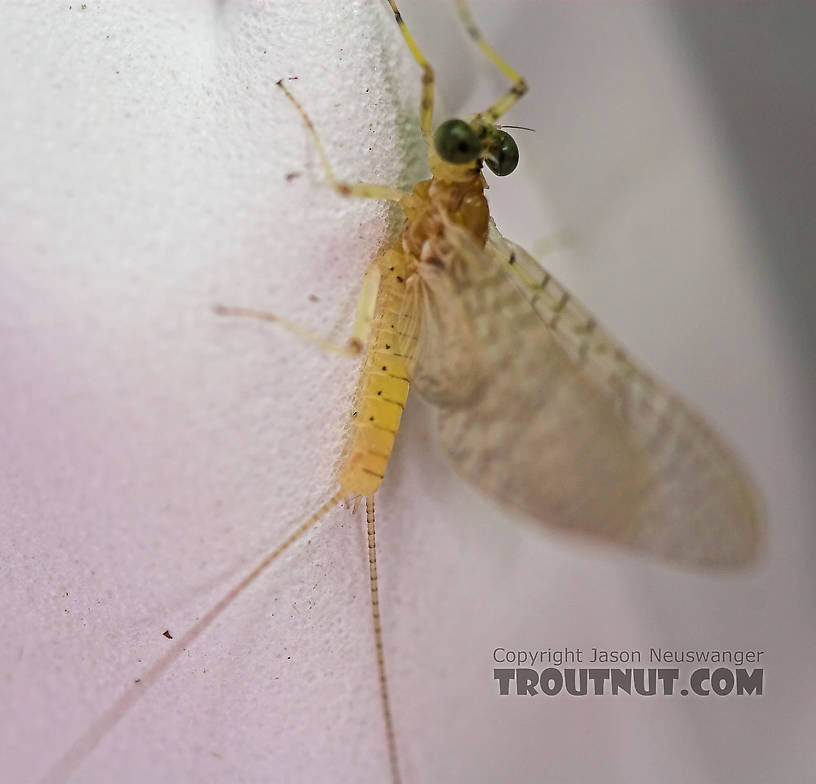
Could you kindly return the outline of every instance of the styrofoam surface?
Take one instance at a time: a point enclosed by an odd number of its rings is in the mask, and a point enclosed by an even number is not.
[[[2,368],[0,503],[2,600],[0,778],[13,783],[36,780],[133,680],[183,632],[260,556],[328,497],[356,375],[356,363],[322,352],[271,326],[214,317],[213,303],[261,307],[342,342],[350,324],[363,270],[399,223],[382,205],[344,200],[330,192],[299,117],[273,84],[282,76],[311,114],[341,177],[408,185],[423,173],[415,118],[419,77],[383,4],[266,2],[5,4],[0,34],[5,118],[0,129],[0,357]],[[808,765],[804,743],[815,732],[812,679],[793,667],[816,641],[812,609],[814,539],[805,445],[796,432],[805,410],[785,336],[784,305],[773,298],[772,267],[747,215],[715,113],[664,12],[648,6],[519,5],[476,8],[495,41],[530,78],[532,93],[507,121],[536,127],[536,136],[518,135],[523,157],[519,173],[490,187],[496,220],[509,236],[534,248],[559,231],[566,246],[546,261],[635,351],[719,426],[755,474],[770,514],[769,554],[755,572],[725,578],[687,574],[600,549],[580,548],[513,520],[457,480],[435,447],[431,410],[413,399],[377,506],[385,643],[405,782],[547,781],[580,782],[798,781]],[[99,743],[72,782],[365,782],[388,780],[370,624],[362,515],[342,508],[330,514],[213,625]],[[747,648],[767,651],[767,695],[760,699],[497,698],[490,654],[497,647]],[[410,3],[404,14],[438,67],[444,101],[467,112],[480,108],[502,84],[468,47],[446,5]]]

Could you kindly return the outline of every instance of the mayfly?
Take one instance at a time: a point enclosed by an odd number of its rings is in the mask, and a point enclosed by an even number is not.
[[[374,498],[385,474],[410,386],[437,407],[440,442],[460,474],[488,495],[521,514],[553,528],[603,540],[671,562],[698,567],[735,567],[749,562],[758,551],[762,524],[759,506],[745,472],[708,425],[640,367],[598,322],[524,250],[501,236],[489,215],[483,166],[498,176],[507,176],[518,166],[518,146],[498,122],[527,91],[527,83],[484,39],[463,2],[456,5],[467,32],[490,61],[511,81],[510,89],[479,114],[445,121],[433,130],[434,72],[404,23],[394,0],[387,0],[406,44],[423,73],[419,117],[432,177],[406,192],[382,185],[339,182],[309,116],[282,79],[277,85],[301,116],[315,144],[329,183],[340,196],[382,199],[399,204],[407,217],[396,242],[373,262],[366,273],[351,339],[339,348],[269,314],[245,308],[216,307],[220,315],[255,317],[277,323],[328,348],[365,356],[346,449],[331,496],[188,631],[78,741],[44,780],[63,782],[134,702],[248,585],[342,500],[364,501],[368,540],[371,606],[384,730],[393,784],[401,781],[396,730],[387,684],[378,595]]]

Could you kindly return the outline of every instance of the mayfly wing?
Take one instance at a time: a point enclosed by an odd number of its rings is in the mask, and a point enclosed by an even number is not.
[[[647,458],[654,479],[649,493],[637,506],[643,534],[664,550],[655,550],[671,559],[702,565],[734,566],[748,562],[757,555],[762,537],[763,511],[751,481],[742,464],[711,426],[664,385],[637,364],[606,329],[600,326],[590,312],[521,247],[504,238],[492,224],[488,250],[520,283],[531,305],[554,338],[581,369],[588,382],[603,389],[618,418],[627,424]]]
[[[589,535],[674,562],[697,566],[736,566],[747,562],[757,553],[762,517],[749,480],[733,455],[704,421],[629,359],[627,353],[570,294],[519,247],[503,239],[493,225],[485,248],[459,227],[448,222],[444,240],[449,249],[439,255],[443,262],[422,270],[422,331],[414,386],[439,407],[439,439],[459,473],[489,495],[554,528]],[[446,370],[452,367],[466,368],[457,374]]]
[[[470,329],[468,314],[458,297],[452,280],[433,269],[420,278],[414,275],[409,279],[398,322],[398,346],[412,377],[412,383],[427,401],[437,404],[468,395],[470,389],[480,381],[480,366],[477,361],[479,345]],[[431,287],[419,283],[428,276],[435,276],[435,285]],[[429,329],[422,328],[427,322]],[[418,356],[423,360],[417,363]]]

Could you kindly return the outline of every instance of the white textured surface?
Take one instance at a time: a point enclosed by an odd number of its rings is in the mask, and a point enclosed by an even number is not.
[[[298,117],[273,85],[283,75],[314,118],[341,176],[407,184],[418,171],[414,122],[418,78],[381,3],[262,3],[114,3],[4,5],[0,37],[3,119],[0,129],[0,277],[2,612],[0,631],[0,777],[15,784],[35,778],[168,644],[161,631],[181,633],[255,558],[326,497],[354,382],[354,368],[265,325],[220,320],[209,312],[213,302],[262,307],[341,340],[349,323],[363,270],[389,230],[383,208],[331,195]],[[413,400],[378,506],[383,613],[396,725],[406,782],[562,781],[577,782],[800,781],[808,768],[806,745],[814,733],[813,667],[799,657],[813,645],[814,547],[807,453],[796,431],[805,413],[784,338],[784,313],[767,286],[772,270],[752,229],[709,106],[664,17],[656,8],[501,5],[481,15],[486,31],[528,74],[533,93],[507,121],[538,128],[536,137],[518,135],[524,157],[518,174],[490,186],[499,228],[530,247],[555,228],[571,233],[572,253],[555,254],[547,263],[641,356],[718,424],[754,471],[768,505],[772,537],[767,561],[751,575],[714,578],[683,574],[605,551],[576,548],[504,517],[455,479],[436,453],[429,411]],[[370,630],[361,515],[334,512],[226,614],[102,742],[74,779],[82,782],[211,782],[369,782],[387,779]],[[767,696],[748,700],[497,699],[489,654],[496,647],[758,648],[767,651]],[[410,4],[404,15],[437,64],[448,104],[478,109],[500,84],[468,49],[446,7]]]

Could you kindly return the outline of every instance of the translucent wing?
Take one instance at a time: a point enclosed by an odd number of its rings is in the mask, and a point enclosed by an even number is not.
[[[760,540],[761,514],[750,483],[737,461],[708,425],[632,361],[617,343],[574,298],[519,247],[503,239],[492,225],[487,248],[479,247],[463,229],[449,223],[444,234],[450,252],[437,255],[445,263],[421,267],[422,330],[414,384],[439,407],[439,438],[460,473],[486,493],[550,526],[597,537],[672,561],[699,566],[737,566],[754,557]]]

